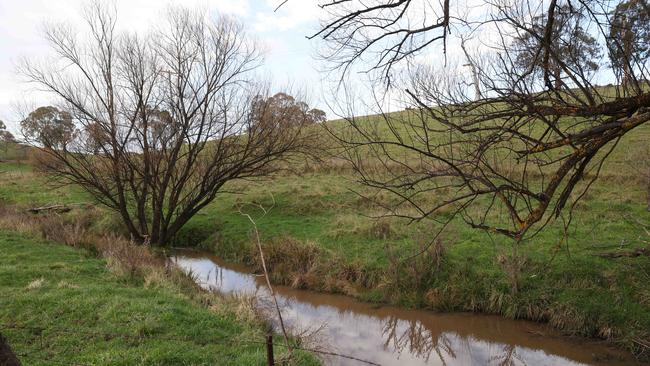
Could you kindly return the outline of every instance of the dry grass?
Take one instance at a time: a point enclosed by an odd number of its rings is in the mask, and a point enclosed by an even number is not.
[[[332,254],[326,250],[309,241],[304,242],[290,236],[284,235],[263,243],[264,253],[269,274],[273,282],[295,288],[306,289],[357,296],[360,294],[360,288],[371,289],[379,282],[378,276],[368,276],[369,272],[356,263],[352,263]],[[251,265],[256,272],[262,272],[262,267],[256,247],[252,243],[249,247],[249,252],[244,259],[247,264]]]
[[[512,253],[504,254],[506,253],[499,254],[496,259],[497,263],[503,270],[510,285],[512,294],[515,295],[519,290],[521,273],[523,269],[526,265],[528,260],[525,256],[519,255],[513,251]]]
[[[52,170],[52,168],[59,169],[63,168],[63,163],[59,161],[50,154],[49,155],[43,148],[28,148],[26,155],[28,164],[32,166],[36,171],[41,172],[47,172]]]
[[[33,290],[41,288],[45,283],[46,282],[44,278],[40,278],[30,282],[25,288],[27,290]]]
[[[390,291],[385,291],[396,296],[401,296],[406,292],[418,291],[427,292],[426,296],[431,303],[435,304],[439,295],[434,291],[427,291],[431,282],[439,272],[444,260],[446,249],[443,240],[439,237],[432,241],[429,236],[424,233],[418,233],[415,239],[419,248],[416,255],[411,255],[405,258],[401,256],[398,248],[390,247],[386,248],[389,264],[385,271],[382,286],[384,286]]]
[[[223,315],[233,315],[239,320],[244,322],[261,324],[266,322],[264,315],[266,310],[260,306],[259,302],[254,295],[249,295],[235,294],[237,295],[220,296],[217,302],[213,300],[210,296],[206,295],[205,301],[209,302],[209,308],[215,313]]]
[[[12,230],[40,237],[46,240],[93,251],[106,260],[110,269],[118,274],[132,276],[143,275],[159,264],[160,260],[156,259],[147,246],[140,245],[114,234],[99,234],[91,230],[92,222],[98,220],[101,215],[100,211],[92,207],[85,209],[81,215],[56,214],[56,213],[32,215],[21,209],[9,207],[1,207],[0,228]]]
[[[119,274],[133,276],[143,276],[146,278],[148,273],[160,271],[159,265],[162,260],[156,258],[146,245],[139,245],[129,240],[113,235],[108,234],[96,238],[93,242],[96,248],[107,261],[109,269]]]
[[[398,229],[392,217],[382,217],[377,213],[378,218],[372,219],[356,214],[339,214],[332,221],[326,234],[330,238],[335,239],[349,235],[359,235],[365,238],[382,240],[393,239],[398,239],[404,236]]]
[[[44,239],[64,244],[75,247],[83,247],[88,248],[90,239],[88,229],[93,219],[99,216],[99,211],[92,209],[87,210],[85,215],[81,216],[84,219],[76,219],[70,220],[70,216],[66,216],[54,213],[50,214],[41,214],[35,215],[27,213],[25,209],[17,207],[0,206],[0,228],[16,231],[26,234],[35,235]]]
[[[80,287],[77,285],[73,284],[66,281],[61,281],[57,284],[57,288],[62,289],[66,288],[69,289],[77,289]]]
[[[381,218],[374,221],[371,225],[367,234],[368,237],[371,238],[385,240],[399,237],[398,236],[397,233],[392,224],[389,218]]]
[[[313,284],[317,273],[317,269],[318,257],[323,255],[322,250],[316,245],[310,242],[304,243],[294,238],[286,236],[276,238],[271,241],[264,244],[264,253],[266,260],[266,265],[273,281],[289,285],[295,288],[305,288]],[[255,246],[251,246],[251,250],[250,257],[253,261],[256,270],[261,271],[262,264]]]

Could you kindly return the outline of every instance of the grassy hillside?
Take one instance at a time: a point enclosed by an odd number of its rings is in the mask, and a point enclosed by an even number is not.
[[[432,235],[431,222],[408,223],[402,220],[374,217],[381,213],[380,208],[354,192],[377,196],[382,200],[392,200],[388,195],[371,191],[357,183],[353,174],[340,163],[309,167],[300,175],[286,175],[259,182],[235,182],[227,188],[242,194],[224,194],[190,221],[176,239],[175,244],[208,248],[224,258],[257,264],[250,238],[251,224],[239,211],[253,214],[265,242],[270,267],[275,281],[297,287],[344,293],[367,300],[445,311],[478,311],[549,322],[569,334],[601,337],[618,343],[648,358],[650,347],[650,258],[646,256],[609,258],[601,256],[650,247],[650,213],[646,211],[646,183],[643,169],[647,169],[650,126],[643,126],[626,136],[605,164],[600,178],[577,208],[568,240],[562,240],[562,222],[555,222],[539,235],[525,242],[513,256],[512,242],[505,238],[470,229],[457,220],[448,227],[439,243],[413,259],[406,259],[419,252]],[[48,178],[23,164],[0,164],[0,199],[13,204],[76,203],[91,201],[82,191],[75,187],[47,188]],[[514,275],[520,280],[519,292],[511,292]],[[104,218],[106,228],[117,229],[112,220]],[[269,211],[265,214],[259,209],[260,205]]]
[[[0,141],[0,161],[19,161],[25,162],[28,158],[29,152],[29,148],[28,146],[13,142],[4,142]]]

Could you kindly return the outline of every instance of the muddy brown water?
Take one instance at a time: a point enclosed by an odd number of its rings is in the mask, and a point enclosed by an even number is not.
[[[325,350],[355,357],[383,365],[627,365],[636,364],[630,355],[605,345],[601,342],[563,337],[546,325],[526,321],[506,319],[498,316],[460,313],[436,313],[428,311],[412,310],[391,306],[379,306],[362,302],[350,297],[289,288],[284,286],[273,286],[283,310],[283,318],[294,333],[315,333],[312,337]],[[263,277],[254,274],[244,266],[224,261],[208,253],[189,250],[177,250],[171,259],[182,269],[192,273],[199,284],[206,289],[226,294],[241,294],[257,296],[261,303],[269,302],[269,293]],[[327,365],[365,365],[361,362],[328,355],[323,361]]]

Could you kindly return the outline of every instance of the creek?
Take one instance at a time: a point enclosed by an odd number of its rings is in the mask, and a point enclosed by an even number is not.
[[[325,350],[366,360],[382,365],[628,365],[634,362],[630,355],[594,340],[576,339],[563,336],[547,325],[528,321],[507,319],[499,316],[465,313],[441,313],[365,303],[348,296],[322,293],[275,285],[276,296],[282,308],[283,318],[292,333],[313,332],[321,347]],[[177,249],[172,258],[173,262],[183,270],[192,274],[197,282],[205,289],[226,294],[239,294],[256,297],[259,302],[270,307],[270,296],[264,277],[254,274],[245,266],[224,261],[209,253],[191,250]],[[365,365],[358,361],[328,355],[323,361],[327,365]],[[267,311],[271,323],[277,317],[273,311]]]

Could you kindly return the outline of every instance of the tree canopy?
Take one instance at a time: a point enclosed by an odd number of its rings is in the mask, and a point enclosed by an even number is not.
[[[554,88],[558,88],[561,84],[563,75],[567,75],[562,66],[574,70],[579,69],[591,75],[599,68],[598,60],[602,53],[597,41],[584,27],[582,18],[584,14],[575,14],[568,3],[555,9],[555,19],[550,30],[549,38],[540,38],[539,35],[544,34],[548,16],[547,14],[539,14],[532,18],[530,30],[518,34],[513,41],[512,48],[516,58],[516,65],[519,69],[521,74],[527,74],[542,73],[542,77]],[[544,57],[544,53],[540,52],[541,42],[547,42],[551,51],[557,57]]]
[[[310,109],[307,103],[298,100],[286,93],[280,92],[268,98],[261,97],[254,99],[252,107],[253,111],[258,114],[257,118],[261,121],[268,120],[278,121],[287,127],[294,126],[300,126],[306,124],[312,124],[325,122],[326,118],[326,113],[319,109],[314,108]]]
[[[38,108],[30,113],[25,119],[20,122],[22,132],[27,140],[40,144],[44,147],[62,149],[73,139],[75,131],[75,126],[72,119],[72,115],[66,111],[62,111],[52,106],[44,106]]]
[[[633,69],[644,68],[650,55],[650,3],[646,0],[629,0],[618,3],[612,12],[612,18],[609,36],[611,59],[615,70],[623,74],[624,82],[634,81]]]

